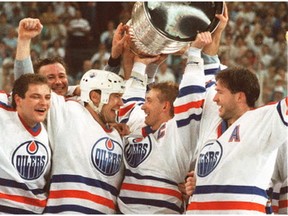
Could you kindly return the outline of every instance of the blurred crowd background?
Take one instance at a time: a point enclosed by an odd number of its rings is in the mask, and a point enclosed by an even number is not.
[[[70,85],[77,84],[84,72],[91,68],[102,69],[107,62],[110,54],[113,33],[119,23],[126,23],[130,18],[134,2],[0,2],[0,88],[9,93],[14,82],[13,73],[13,67],[17,42],[17,27],[20,20],[26,17],[39,18],[44,26],[41,35],[32,41],[31,53],[32,61],[42,58],[57,56],[64,58],[68,66]],[[222,40],[219,54],[222,64],[229,66],[244,66],[256,73],[260,81],[262,91],[257,105],[263,105],[272,101],[276,101],[287,95],[287,58],[288,46],[285,38],[288,28],[288,2],[227,2],[230,20]],[[178,83],[182,76],[186,61],[183,57],[175,55],[169,55],[168,59],[160,67],[155,81],[160,82],[170,80]]]

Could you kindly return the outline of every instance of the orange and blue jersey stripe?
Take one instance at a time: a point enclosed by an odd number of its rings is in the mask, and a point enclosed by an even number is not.
[[[87,200],[106,207],[112,209],[114,212],[116,209],[116,205],[114,201],[106,197],[101,196],[85,191],[78,190],[72,189],[61,189],[57,190],[51,189],[49,195],[48,199],[69,199],[73,198],[81,200]],[[52,178],[52,184],[59,183],[75,183],[76,186],[80,184],[84,184],[95,188],[96,191],[98,188],[107,192],[107,194],[111,194],[113,197],[117,197],[118,191],[116,188],[105,182],[98,180],[76,175],[54,175]],[[49,206],[45,209],[45,213],[59,213],[63,211],[73,211],[81,213],[98,214],[103,212],[83,206],[82,205],[74,203],[68,204],[63,204],[56,206]]]
[[[125,176],[134,177],[132,178],[137,179],[136,183],[130,183],[125,181],[122,183],[121,190],[127,190],[129,195],[129,197],[124,195],[119,197],[121,201],[127,204],[142,204],[146,205],[151,206],[170,209],[176,212],[181,213],[183,212],[183,206],[179,206],[174,203],[168,201],[170,200],[157,199],[157,195],[160,195],[161,197],[166,196],[174,197],[179,200],[179,203],[182,203],[182,195],[178,188],[178,184],[172,181],[163,178],[159,178],[154,176],[142,175],[135,173],[129,170],[125,170]],[[144,199],[146,198],[133,197],[133,192],[154,194],[155,196],[154,198]],[[142,184],[148,180],[148,182],[152,180],[159,183],[164,186],[162,187]],[[164,185],[170,185],[178,189],[165,188]]]

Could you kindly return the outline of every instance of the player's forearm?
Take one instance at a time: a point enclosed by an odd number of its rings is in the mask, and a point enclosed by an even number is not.
[[[202,52],[208,55],[213,56],[217,55],[218,53],[219,48],[221,40],[221,33],[216,33],[218,34],[215,34],[211,37],[213,38],[212,43],[208,45],[203,48]]]
[[[19,78],[22,74],[30,73],[34,73],[33,66],[30,56],[22,60],[15,60],[14,63],[14,77],[15,79]]]
[[[19,78],[22,74],[29,73],[33,73],[33,65],[30,56],[30,49],[31,39],[22,39],[18,37],[16,52],[16,55],[14,63],[14,75],[15,79]]]
[[[109,64],[105,65],[104,70],[114,72],[114,73],[119,74],[121,65],[121,59],[120,55],[118,58],[113,58],[111,55],[108,61],[108,63]]]
[[[155,82],[155,78],[159,65],[155,63],[150,63],[152,64],[147,65],[146,69],[146,73],[148,77],[148,84]]]
[[[16,55],[15,59],[18,60],[23,60],[29,57],[30,57],[30,51],[31,39],[22,39],[18,38],[16,51]]]

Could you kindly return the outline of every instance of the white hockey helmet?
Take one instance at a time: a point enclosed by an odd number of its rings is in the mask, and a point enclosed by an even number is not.
[[[123,79],[115,73],[102,70],[91,69],[86,72],[82,77],[80,83],[81,94],[80,99],[84,102],[90,103],[90,97],[89,95],[92,90],[100,90],[101,92],[101,103],[103,104],[107,104],[109,100],[109,97],[111,93],[120,93],[120,94],[124,93],[125,87]]]

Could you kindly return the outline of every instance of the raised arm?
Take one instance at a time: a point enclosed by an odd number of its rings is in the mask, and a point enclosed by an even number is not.
[[[14,64],[14,71],[15,79],[16,79],[25,73],[33,73],[33,67],[32,62],[30,58],[30,51],[31,39],[37,36],[41,33],[43,27],[39,19],[25,18],[19,22],[18,32],[18,36],[16,52],[16,58]]]
[[[205,79],[207,89],[208,88],[215,82],[215,76],[217,72],[221,69],[225,68],[227,66],[221,65],[218,55],[218,53],[219,49],[222,35],[228,23],[229,18],[228,17],[228,12],[226,4],[224,2],[224,10],[223,14],[218,14],[214,15],[219,19],[219,24],[215,31],[213,32],[212,37],[212,43],[209,44],[204,47],[202,51],[202,57],[204,61]]]
[[[121,58],[123,54],[124,50],[124,45],[126,40],[128,39],[129,35],[127,32],[128,30],[128,26],[121,23],[117,26],[117,28],[113,36],[113,38],[111,52],[110,59],[109,57],[108,63],[105,67],[106,72],[107,71],[110,71],[118,74],[120,71],[121,62]]]
[[[229,19],[228,14],[228,10],[226,5],[224,2],[224,10],[223,14],[217,14],[215,15],[218,20],[219,18],[219,24],[215,31],[212,34],[212,43],[211,43],[207,45],[203,48],[202,52],[207,55],[214,56],[218,54],[219,46],[220,46],[221,38],[222,34],[226,27]]]
[[[139,56],[135,56],[134,60],[133,68],[131,68],[131,75],[127,81],[126,80],[125,91],[123,98],[124,105],[121,109],[118,116],[120,122],[127,122],[131,130],[132,131],[139,126],[141,126],[144,121],[141,117],[137,116],[137,118],[131,118],[131,115],[134,115],[135,108],[137,109],[141,107],[145,100],[145,96],[147,87],[147,83],[146,66],[155,61],[159,60],[160,56],[153,57],[149,58],[140,58]],[[138,121],[133,121],[136,120]]]

